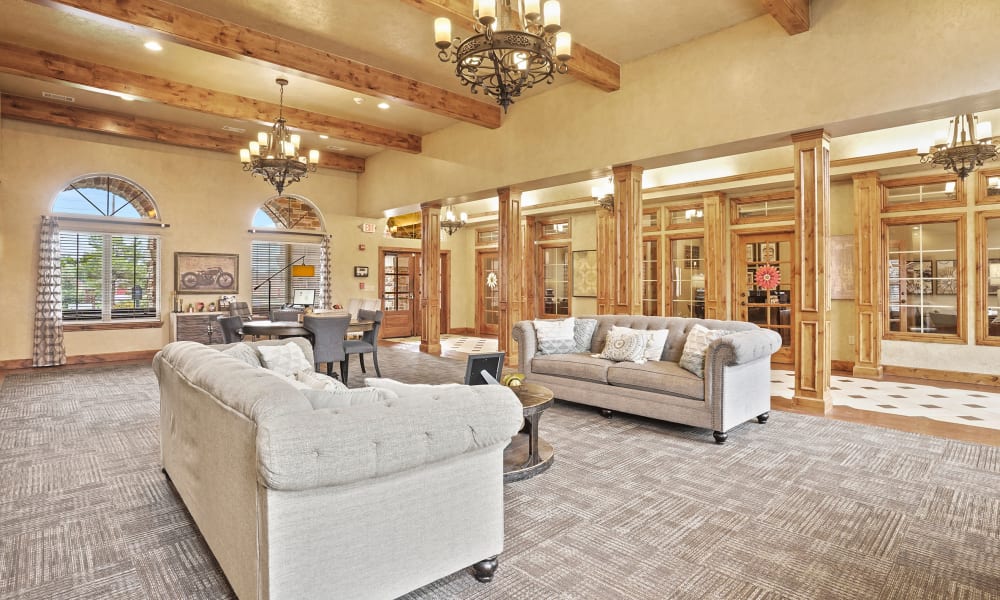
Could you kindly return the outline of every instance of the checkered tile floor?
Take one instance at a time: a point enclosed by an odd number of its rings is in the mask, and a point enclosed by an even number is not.
[[[1000,429],[1000,393],[943,388],[927,385],[875,380],[834,375],[831,379],[831,391],[832,403],[857,409],[895,414],[903,416],[925,417],[946,422],[996,429]],[[794,391],[794,372],[785,370],[772,370],[771,395],[792,399]]]
[[[472,354],[492,352],[497,352],[498,343],[496,338],[483,338],[471,336],[450,334],[442,334],[441,339],[442,351],[460,352],[466,354]],[[419,336],[404,338],[395,338],[388,340],[394,342],[404,344],[414,344],[419,345],[420,340]]]

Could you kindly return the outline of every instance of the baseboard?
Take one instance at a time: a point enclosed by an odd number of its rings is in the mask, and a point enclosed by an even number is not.
[[[922,379],[977,385],[1000,385],[1000,375],[976,373],[955,372],[942,370],[884,365],[883,370],[886,375]]]
[[[798,397],[789,398],[776,396],[771,396],[771,405],[773,409],[785,410],[804,414],[808,414],[822,416],[829,412],[830,406],[822,400]]]
[[[475,328],[463,327],[465,328],[450,328],[447,333],[451,334],[462,335],[475,335]]]
[[[853,373],[854,365],[854,361],[831,360],[831,370],[836,371],[849,373]]]
[[[67,356],[66,365],[97,364],[127,361],[146,360],[150,360],[159,350],[145,350],[141,351],[136,351],[100,354]],[[33,368],[32,359],[19,359],[0,361],[0,369],[4,370],[23,369]]]

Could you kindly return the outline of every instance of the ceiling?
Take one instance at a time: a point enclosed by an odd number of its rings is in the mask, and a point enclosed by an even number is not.
[[[34,120],[43,122],[59,111],[83,109],[138,118],[142,125],[129,132],[182,126],[218,139],[215,150],[230,151],[228,144],[242,145],[276,117],[279,90],[274,78],[286,76],[285,106],[298,110],[286,114],[290,128],[303,131],[303,147],[362,159],[388,147],[419,152],[419,137],[466,119],[487,127],[503,126],[497,105],[459,85],[450,65],[439,62],[433,43],[432,23],[441,6],[471,6],[471,0],[376,0],[332,2],[328,0],[186,0],[107,3],[99,0],[46,1],[6,0],[0,30],[0,94],[27,99]],[[768,13],[760,0],[702,0],[698,2],[664,2],[660,0],[619,0],[615,3],[562,0],[563,25],[577,42],[606,60],[596,62],[617,74],[619,65]],[[165,25],[121,16],[139,5],[152,8]],[[338,56],[360,63],[341,71],[340,79],[325,75]],[[252,31],[212,28],[209,16]],[[163,52],[148,52],[142,44],[154,38],[162,43]],[[589,77],[571,74],[557,77],[555,86]],[[205,50],[225,36],[230,51]],[[23,118],[6,103],[4,117]],[[123,13],[104,16],[94,13],[100,8]],[[463,36],[459,11],[453,30]],[[529,94],[545,93],[551,86],[540,86]],[[471,114],[455,116],[459,104]],[[376,107],[383,99],[390,104],[386,111]],[[74,100],[43,98],[44,93]],[[135,101],[124,101],[121,94],[134,95]],[[230,50],[245,43],[245,52]],[[262,47],[274,54],[257,54]],[[310,63],[311,72],[298,68]],[[81,119],[63,119],[78,125]]]

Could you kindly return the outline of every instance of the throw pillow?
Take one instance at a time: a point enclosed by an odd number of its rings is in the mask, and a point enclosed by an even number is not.
[[[576,342],[574,336],[576,320],[572,317],[560,320],[534,320],[538,353],[543,355],[550,354],[561,354],[572,353],[576,351]]]
[[[304,370],[312,370],[315,366],[309,363],[301,349],[295,342],[288,342],[287,344],[271,346],[261,345],[257,347],[264,367],[281,375],[292,376],[297,372]]]
[[[574,329],[575,352],[590,352],[592,339],[598,323],[596,319],[576,319]]]
[[[348,390],[347,386],[338,380],[325,374],[316,372],[310,369],[296,372],[293,377],[298,381],[307,385],[313,389],[326,389],[334,391],[339,391]]]
[[[669,333],[669,329],[651,330],[641,330],[616,326],[612,326],[612,330],[623,330],[629,332],[649,335],[651,339],[644,353],[645,360],[656,361],[660,361],[662,356],[663,351]]]
[[[461,384],[456,383],[442,384],[410,384],[401,382],[388,378],[365,378],[365,385],[369,387],[388,390],[395,393],[398,397],[402,397],[410,395],[423,394],[431,390],[439,390],[443,389],[465,387]]]
[[[240,342],[222,351],[222,353],[231,357],[235,358],[255,367],[261,367],[260,359],[256,351],[248,344]]]
[[[598,357],[618,361],[627,361],[642,364],[647,360],[643,357],[651,336],[646,332],[635,333],[625,328],[614,328],[607,334],[604,348]]]
[[[679,364],[683,368],[704,379],[705,354],[708,347],[713,341],[732,332],[725,330],[711,330],[699,324],[693,326],[688,334]]]
[[[370,405],[384,406],[390,400],[398,399],[397,395],[390,390],[374,388],[364,388],[348,389],[339,390],[318,389],[307,389],[300,391],[310,403],[314,410],[327,409],[341,409],[355,406]]]

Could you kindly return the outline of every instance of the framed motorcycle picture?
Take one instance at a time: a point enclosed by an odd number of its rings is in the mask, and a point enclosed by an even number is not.
[[[234,294],[238,292],[238,274],[239,254],[201,253],[175,252],[175,291],[179,293],[213,293]]]

